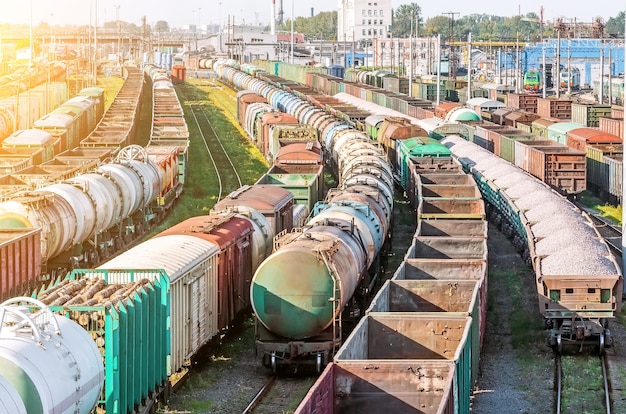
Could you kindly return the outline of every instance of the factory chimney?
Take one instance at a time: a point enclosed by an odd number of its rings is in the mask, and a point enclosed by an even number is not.
[[[271,23],[271,35],[275,35],[276,17],[276,6],[275,1],[277,0],[272,0],[271,7],[270,15]]]
[[[278,14],[278,23],[281,25],[283,25],[284,21],[284,15],[283,0],[280,0],[280,2]]]
[[[314,17],[314,7],[311,7],[311,13],[310,17]]]

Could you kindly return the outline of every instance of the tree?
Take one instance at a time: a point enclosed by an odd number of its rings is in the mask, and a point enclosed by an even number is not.
[[[166,21],[160,20],[156,22],[154,30],[156,32],[162,33],[167,32],[169,32],[169,25]]]
[[[294,21],[294,31],[301,33],[308,37],[330,39],[335,39],[337,31],[337,13],[335,10],[330,12],[323,12],[309,18],[297,17]],[[291,31],[291,20],[287,20],[287,21],[277,29],[284,31]]]
[[[605,28],[605,33],[609,35],[616,36],[624,36],[624,26],[625,12],[621,11],[616,17],[611,17],[607,22]]]
[[[419,28],[421,25],[421,7],[416,3],[412,3],[410,4],[404,4],[399,6],[393,13],[393,19],[392,30],[395,37],[408,37],[411,33],[411,28],[413,29],[413,33],[420,33]],[[417,21],[417,27],[415,26]]]

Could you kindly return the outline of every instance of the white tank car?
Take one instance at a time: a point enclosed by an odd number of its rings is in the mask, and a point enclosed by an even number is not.
[[[95,407],[99,399],[104,382],[104,368],[102,358],[95,343],[86,330],[76,323],[65,317],[52,313],[46,305],[32,298],[18,297],[0,304],[0,398],[0,412],[52,413],[67,414],[74,413],[87,414]],[[8,411],[3,411],[3,404],[9,404]]]

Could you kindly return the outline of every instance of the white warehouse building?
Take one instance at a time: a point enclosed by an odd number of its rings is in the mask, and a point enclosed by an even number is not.
[[[337,41],[357,41],[366,39],[370,40],[374,38],[391,38],[390,30],[392,22],[392,0],[338,0],[338,26]]]

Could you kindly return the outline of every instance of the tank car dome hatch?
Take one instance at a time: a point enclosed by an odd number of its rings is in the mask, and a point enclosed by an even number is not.
[[[20,396],[28,413],[70,413],[89,414],[98,402],[104,383],[104,367],[101,355],[94,341],[84,328],[66,317],[54,314],[51,309],[38,300],[26,297],[18,297],[0,304],[0,375],[12,385]]]
[[[470,121],[480,121],[481,119],[480,115],[473,110],[468,108],[459,107],[451,110],[447,115],[446,120],[447,122]]]

